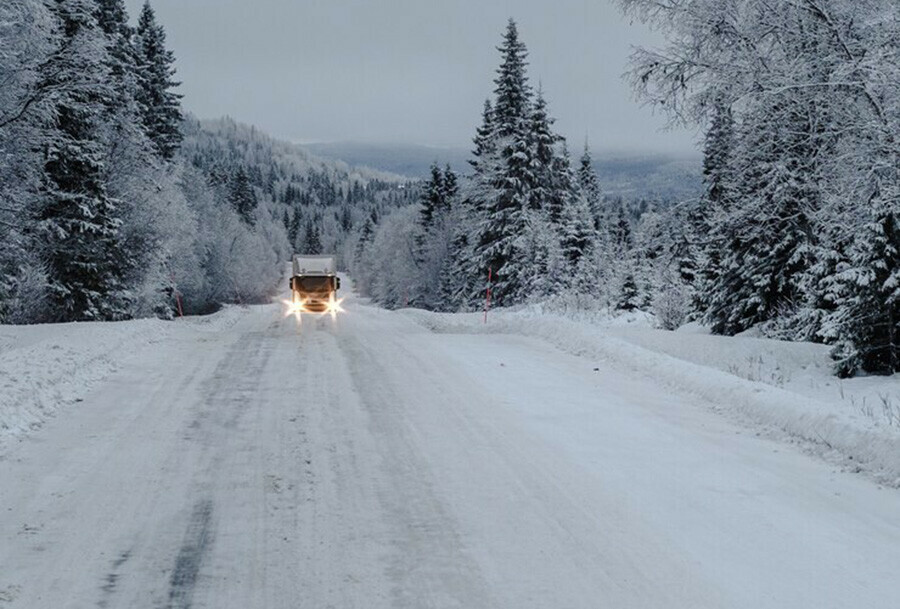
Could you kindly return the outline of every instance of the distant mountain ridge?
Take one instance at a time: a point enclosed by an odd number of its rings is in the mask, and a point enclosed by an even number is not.
[[[605,194],[633,199],[647,198],[681,200],[695,197],[700,193],[702,182],[701,161],[699,156],[663,154],[608,153],[594,153],[594,166]],[[301,146],[319,157],[343,161],[347,164],[414,178],[425,178],[433,161],[442,166],[449,164],[453,170],[466,175],[471,169],[468,161],[471,157],[469,150],[463,148],[400,144],[337,142],[305,144]]]

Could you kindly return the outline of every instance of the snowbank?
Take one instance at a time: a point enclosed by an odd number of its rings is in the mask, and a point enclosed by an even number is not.
[[[61,408],[82,401],[91,388],[117,369],[123,363],[139,356],[146,347],[167,339],[175,332],[216,332],[232,327],[247,311],[239,307],[226,307],[218,313],[202,317],[189,317],[172,322],[150,319],[115,322],[95,322],[17,326],[0,326],[0,446],[10,437],[19,436],[38,427]]]
[[[485,326],[479,314],[439,314],[405,309],[401,313],[433,331],[451,333],[507,333],[537,338],[571,354],[602,360],[608,365],[653,379],[673,390],[702,397],[715,411],[727,414],[762,433],[801,444],[803,448],[853,471],[864,471],[882,483],[900,488],[900,376],[839,381],[831,375],[827,347],[805,343],[790,343],[766,339],[715,337],[696,331],[677,333],[653,330],[640,323],[624,325],[614,320],[579,321],[530,311],[496,311]]]

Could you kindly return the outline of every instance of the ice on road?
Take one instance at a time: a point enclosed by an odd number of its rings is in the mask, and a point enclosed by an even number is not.
[[[349,299],[339,319],[284,317],[279,306],[253,307],[234,324],[214,331],[174,331],[93,388],[79,404],[65,410],[0,456],[0,608],[135,607],[190,608],[617,608],[896,608],[900,538],[900,494],[750,432],[645,378],[563,353],[538,340],[508,335],[435,334],[406,317]]]

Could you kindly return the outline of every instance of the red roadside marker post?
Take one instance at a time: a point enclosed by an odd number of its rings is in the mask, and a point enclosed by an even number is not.
[[[490,308],[491,298],[492,269],[493,268],[489,268],[487,288],[486,289],[486,296],[484,312],[484,324],[488,323],[487,322],[488,316],[488,312]]]

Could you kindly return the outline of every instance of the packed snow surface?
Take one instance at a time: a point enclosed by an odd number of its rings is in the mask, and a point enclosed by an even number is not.
[[[900,561],[900,492],[877,481],[896,479],[896,426],[856,408],[849,397],[895,390],[895,379],[867,379],[841,387],[829,376],[820,348],[747,338],[719,339],[699,332],[661,333],[636,323],[599,324],[525,312],[493,315],[486,326],[477,315],[446,316],[416,311],[387,312],[350,297],[340,317],[285,317],[280,305],[234,308],[201,320],[0,328],[3,436],[0,469],[0,607],[425,608],[784,608],[896,607],[896,566]],[[854,453],[864,438],[873,446],[869,453]]]

